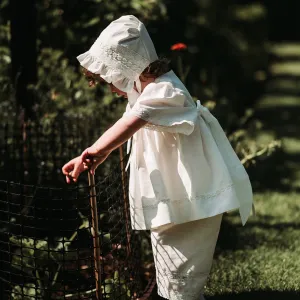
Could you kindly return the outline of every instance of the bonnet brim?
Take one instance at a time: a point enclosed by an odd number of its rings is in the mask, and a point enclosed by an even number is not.
[[[130,79],[124,76],[123,72],[120,70],[114,69],[98,59],[94,56],[88,51],[76,57],[79,61],[80,65],[89,71],[94,74],[98,74],[102,78],[108,83],[112,83],[116,87],[122,91],[128,93],[132,91],[134,86],[134,82],[139,79]]]

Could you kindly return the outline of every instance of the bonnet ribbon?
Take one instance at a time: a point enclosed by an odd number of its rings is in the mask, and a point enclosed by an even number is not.
[[[210,129],[213,137],[218,147],[226,165],[235,186],[238,199],[244,199],[244,206],[243,210],[241,214],[242,218],[242,221],[246,221],[247,217],[251,211],[251,207],[250,203],[252,203],[252,213],[254,216],[256,215],[253,200],[251,184],[248,176],[243,166],[232,147],[227,137],[218,121],[211,113],[208,109],[201,104],[200,100],[197,100],[197,107],[198,115],[202,117]],[[239,189],[238,186],[242,184],[243,190]],[[243,177],[245,179],[243,183],[240,183],[240,181]]]
[[[211,123],[217,121],[217,120],[210,112],[207,108],[202,105],[201,104],[200,100],[197,100],[197,107],[198,115],[202,116],[206,123],[210,124]],[[221,127],[221,131],[223,132],[223,130]]]

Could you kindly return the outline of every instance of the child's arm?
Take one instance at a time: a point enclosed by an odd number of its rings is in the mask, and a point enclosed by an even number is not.
[[[82,157],[86,153],[84,157],[89,156],[87,155],[94,156],[108,156],[111,152],[117,148],[125,142],[137,131],[148,122],[138,117],[132,116],[127,116],[121,118],[98,139],[92,146],[88,148],[83,152]]]
[[[113,150],[117,148],[125,142],[137,131],[148,122],[134,116],[125,116],[120,119],[110,128],[90,147],[83,151],[79,160],[72,164],[73,160],[66,164],[63,168],[63,172],[65,175],[69,174],[67,178],[67,183],[70,183],[69,176],[76,182],[78,177],[81,173],[87,169],[86,165],[89,165],[92,172],[96,169],[98,165],[102,163],[109,155]]]

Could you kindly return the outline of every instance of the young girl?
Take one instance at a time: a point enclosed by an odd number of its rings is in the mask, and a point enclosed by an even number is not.
[[[129,197],[132,228],[136,230],[150,230],[157,280],[158,294],[164,298],[174,300],[195,300],[203,299],[203,289],[210,270],[223,212],[239,209],[243,226],[251,213],[252,199],[252,190],[248,175],[237,157],[218,122],[206,108],[197,101],[197,107],[191,96],[183,84],[169,67],[166,61],[158,59],[154,46],[144,25],[135,16],[123,16],[113,22],[106,28],[88,51],[77,57],[92,85],[95,79],[107,82],[112,91],[129,99],[125,114],[91,146],[78,157],[67,163],[62,169],[68,183],[77,180],[80,173],[90,168],[92,172],[107,158],[112,151],[130,139],[131,143]]]

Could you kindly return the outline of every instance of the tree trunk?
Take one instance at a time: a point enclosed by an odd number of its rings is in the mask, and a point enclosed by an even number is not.
[[[36,41],[37,35],[36,30],[36,5],[35,0],[10,0],[11,24],[11,46],[12,68],[12,79],[15,90],[15,99],[18,106],[22,109],[25,121],[29,118],[34,118],[34,113],[33,109],[34,101],[34,94],[28,89],[28,85],[36,83],[37,75],[37,56]]]

